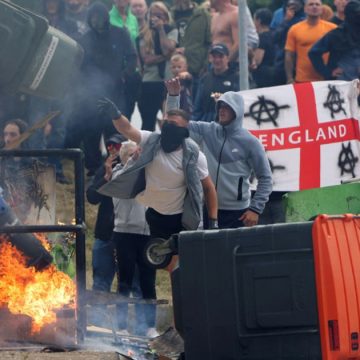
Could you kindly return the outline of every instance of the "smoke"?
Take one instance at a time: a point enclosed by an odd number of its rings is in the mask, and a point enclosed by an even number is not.
[[[48,352],[54,351],[54,352],[74,350],[84,352],[110,352],[117,353],[120,359],[147,360],[155,359],[156,356],[148,345],[149,339],[140,337],[114,335],[113,331],[91,327],[87,327],[87,333],[84,342],[76,342],[76,324],[75,317],[59,317],[56,324],[45,326],[39,333],[31,334],[31,318],[24,316],[10,314],[6,308],[0,308],[0,317],[2,324],[6,323],[6,329],[4,326],[0,327],[0,348],[26,349],[28,346],[34,348],[34,345],[46,348]]]
[[[149,326],[147,322],[150,316],[151,322],[156,314],[156,305],[150,304],[129,304],[126,302],[116,305],[105,306],[107,305],[93,305],[87,312],[88,323],[111,331],[115,339],[117,332],[129,334],[131,336],[145,336]]]

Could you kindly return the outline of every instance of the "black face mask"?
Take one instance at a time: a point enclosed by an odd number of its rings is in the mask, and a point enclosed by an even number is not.
[[[102,18],[100,17],[102,16],[96,16],[96,15],[90,20],[89,24],[91,28],[99,34],[101,34],[108,30],[108,23],[106,19]]]
[[[162,148],[164,152],[169,153],[176,150],[182,143],[185,138],[189,137],[189,131],[187,128],[181,127],[171,123],[165,121],[162,127],[161,132],[161,138],[160,143]]]

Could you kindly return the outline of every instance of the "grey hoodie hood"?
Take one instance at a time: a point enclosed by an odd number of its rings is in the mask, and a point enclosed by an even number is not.
[[[219,106],[219,102],[223,102],[230,106],[236,114],[236,118],[230,124],[226,125],[225,126],[227,130],[236,130],[237,128],[241,128],[243,127],[244,105],[244,101],[242,95],[238,92],[230,91],[221,95],[220,97],[216,103],[216,109],[217,117],[218,119]]]
[[[244,107],[244,101],[241,93],[229,91],[220,96],[219,100],[229,105],[235,112],[236,118],[227,125],[223,126],[216,122],[190,121],[189,125],[190,135],[200,146],[207,158],[209,173],[217,189],[218,201],[218,208],[224,210],[240,210],[248,208],[258,213],[262,212],[272,189],[272,180],[270,166],[263,147],[258,139],[243,127]],[[255,195],[251,198],[250,185],[250,177],[253,171],[258,181]],[[167,110],[179,107],[179,97],[169,96],[167,102]],[[216,110],[219,111],[217,102]]]

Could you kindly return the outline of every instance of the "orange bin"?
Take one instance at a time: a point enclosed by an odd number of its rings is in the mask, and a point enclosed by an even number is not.
[[[321,215],[316,218],[312,231],[318,308],[322,355],[322,360],[351,360],[360,359],[359,333],[360,329],[360,217],[347,214],[343,216],[333,216]]]

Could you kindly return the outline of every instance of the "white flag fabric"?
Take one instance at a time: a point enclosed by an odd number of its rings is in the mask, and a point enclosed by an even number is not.
[[[273,191],[294,191],[340,184],[344,180],[360,177],[360,109],[357,102],[358,90],[358,79],[351,82],[339,81],[328,81],[305,83],[241,91],[245,104],[244,126],[259,139],[264,146],[270,162],[274,182]]]

